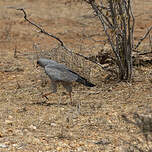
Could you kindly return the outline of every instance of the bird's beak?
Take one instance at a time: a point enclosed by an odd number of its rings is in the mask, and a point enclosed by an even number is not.
[[[36,62],[36,68],[40,67],[39,66]]]

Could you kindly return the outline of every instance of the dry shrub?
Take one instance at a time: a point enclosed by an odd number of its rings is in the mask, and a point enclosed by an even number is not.
[[[77,55],[71,52],[69,52],[65,50],[60,46],[58,46],[55,48],[46,50],[42,50],[39,45],[34,45],[35,53],[37,56],[37,58],[41,58],[40,57],[51,59],[57,61],[59,63],[65,64],[68,68],[82,76],[94,83],[97,84],[103,83],[102,82],[103,76],[104,78],[106,74],[105,73],[99,66],[92,62],[85,59],[84,58]]]

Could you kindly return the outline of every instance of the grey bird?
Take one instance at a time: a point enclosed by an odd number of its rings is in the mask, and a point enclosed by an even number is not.
[[[72,96],[71,98],[72,88],[72,82],[77,82],[89,87],[94,87],[95,85],[90,82],[86,79],[82,77],[78,74],[74,72],[69,69],[63,64],[57,63],[56,61],[44,58],[41,58],[37,60],[37,65],[38,65],[44,68],[46,74],[47,74],[51,81],[52,87],[52,92],[44,94],[42,97],[46,97],[47,99],[47,96],[53,93],[56,93],[57,91],[57,84],[60,83],[62,84],[65,89],[66,89],[69,94],[71,103],[72,101]]]

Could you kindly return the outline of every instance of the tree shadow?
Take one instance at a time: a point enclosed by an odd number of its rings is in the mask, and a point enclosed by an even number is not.
[[[121,115],[122,119],[128,123],[134,124],[136,126],[140,129],[140,132],[138,132],[143,134],[141,135],[143,135],[146,142],[147,146],[149,150],[149,151],[147,152],[152,151],[151,146],[150,148],[149,141],[151,141],[152,139],[152,111],[150,110],[144,114],[140,114],[136,112],[133,113],[133,120],[131,120],[128,118],[127,117],[127,116],[123,114]],[[145,150],[142,150],[140,149],[141,152]]]

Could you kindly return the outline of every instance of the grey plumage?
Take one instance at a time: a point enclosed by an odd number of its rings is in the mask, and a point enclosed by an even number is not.
[[[72,82],[78,82],[86,86],[92,87],[96,86],[90,82],[86,79],[82,77],[78,74],[74,72],[69,69],[63,64],[58,63],[55,61],[48,59],[44,58],[40,58],[37,62],[37,64],[41,66],[45,69],[45,73],[48,75],[52,82],[52,86],[53,92],[56,92],[57,90],[57,84],[55,83],[61,82],[64,88],[69,92],[69,93],[71,97],[72,87]]]

